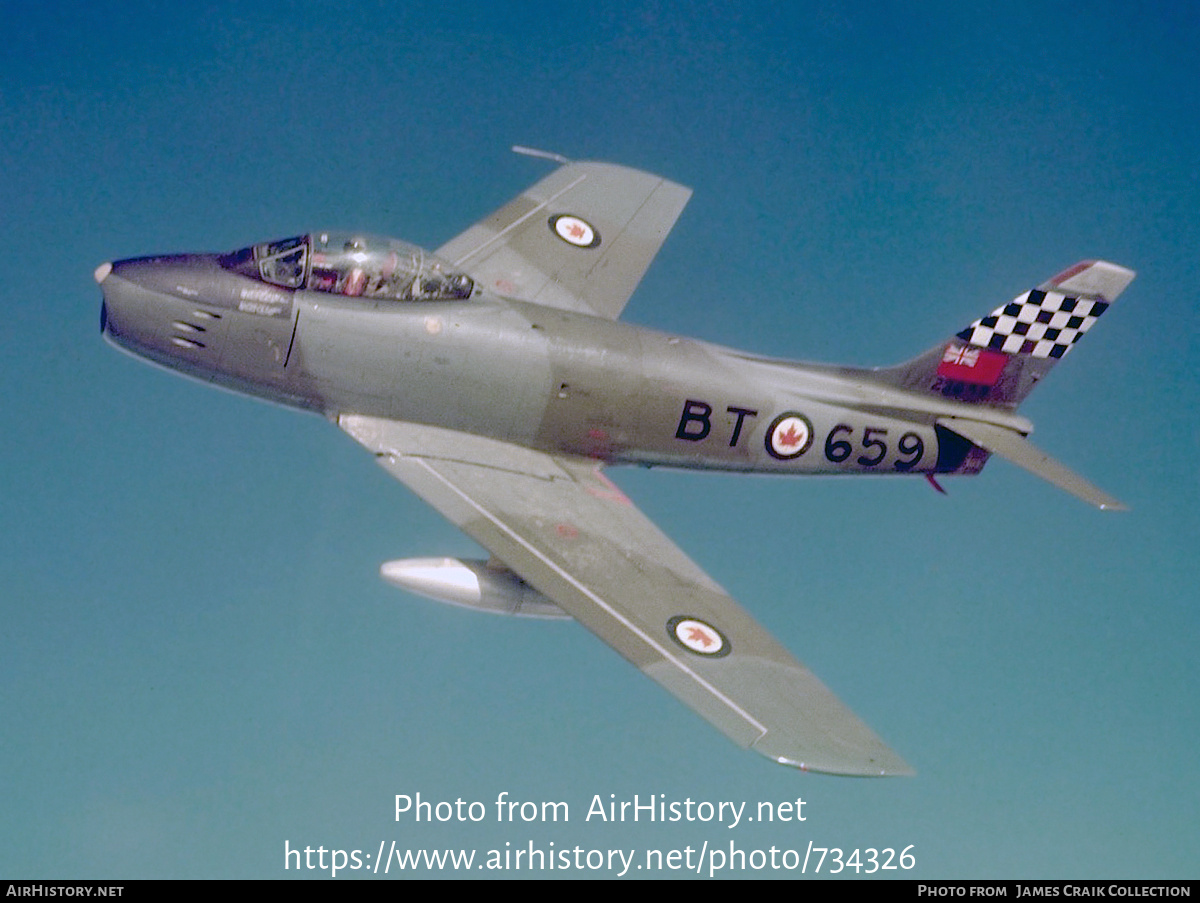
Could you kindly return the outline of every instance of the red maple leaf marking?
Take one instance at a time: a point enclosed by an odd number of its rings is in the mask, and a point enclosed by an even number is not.
[[[570,224],[568,228],[569,235],[573,238],[579,239],[583,237],[585,233],[583,228],[578,224]]]
[[[706,648],[711,645],[714,641],[711,636],[703,630],[697,627],[689,628],[688,637],[689,641],[696,642]]]
[[[788,447],[793,447],[800,444],[803,437],[802,433],[797,432],[794,425],[789,425],[787,431],[782,433],[777,433],[777,440],[779,444]]]

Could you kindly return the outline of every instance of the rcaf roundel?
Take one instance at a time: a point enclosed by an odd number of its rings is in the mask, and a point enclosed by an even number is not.
[[[549,225],[553,232],[561,239],[571,245],[582,248],[594,248],[600,245],[600,234],[591,224],[576,216],[567,214],[559,214],[549,218]]]
[[[731,644],[722,632],[710,624],[698,618],[685,615],[672,617],[667,623],[668,632],[677,643],[692,653],[708,657],[722,657],[728,655],[731,650]]]
[[[769,454],[780,460],[787,460],[798,457],[810,447],[813,437],[813,426],[803,414],[788,412],[777,417],[766,432],[765,445]]]

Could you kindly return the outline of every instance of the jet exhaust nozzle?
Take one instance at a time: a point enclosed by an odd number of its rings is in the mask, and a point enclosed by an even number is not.
[[[450,558],[389,560],[380,567],[380,574],[384,580],[398,587],[440,602],[495,614],[548,619],[562,619],[571,617],[509,569],[480,560],[461,560]]]

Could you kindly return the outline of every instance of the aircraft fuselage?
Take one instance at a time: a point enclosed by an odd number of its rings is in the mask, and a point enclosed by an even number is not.
[[[397,302],[280,288],[223,269],[212,254],[117,261],[100,279],[105,294],[104,332],[118,346],[194,377],[277,402],[333,415],[354,413],[460,430],[546,451],[577,454],[606,462],[779,473],[938,473],[978,471],[986,457],[933,423],[938,416],[954,416],[960,404],[873,383],[869,371],[774,361],[663,332],[478,292],[466,300]],[[1015,429],[1028,422],[1011,415]]]

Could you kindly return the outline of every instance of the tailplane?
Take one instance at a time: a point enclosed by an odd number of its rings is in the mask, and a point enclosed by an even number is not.
[[[970,403],[1015,409],[1050,370],[1070,351],[1135,277],[1135,272],[1107,261],[1082,261],[977,320],[944,343],[899,366],[876,371],[876,377],[906,389],[937,394]]]
[[[996,454],[1082,500],[1103,510],[1128,511],[1127,506],[1071,470],[1036,447],[1022,434],[1009,428],[991,423],[958,417],[941,417],[936,424],[961,436],[987,452]]]

